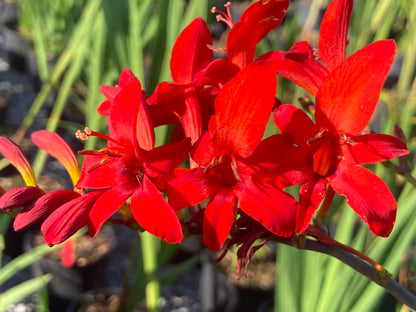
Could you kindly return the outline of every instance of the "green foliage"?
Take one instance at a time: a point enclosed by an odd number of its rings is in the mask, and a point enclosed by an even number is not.
[[[4,311],[9,306],[40,290],[51,280],[52,276],[47,274],[42,276],[36,277],[16,285],[12,287],[0,294],[0,311]],[[0,286],[20,271],[34,263],[36,261],[55,249],[43,244],[15,258],[1,268],[0,264]],[[2,253],[5,247],[4,234],[8,227],[2,225],[8,224],[8,217],[5,215],[0,215],[0,261],[1,264]]]

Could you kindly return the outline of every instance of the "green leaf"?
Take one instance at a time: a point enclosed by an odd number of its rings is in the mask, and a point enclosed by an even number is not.
[[[31,294],[41,289],[47,283],[52,279],[52,274],[45,274],[47,275],[40,276],[21,283],[15,286],[0,294],[0,311],[4,311],[7,307],[14,303],[18,302]]]

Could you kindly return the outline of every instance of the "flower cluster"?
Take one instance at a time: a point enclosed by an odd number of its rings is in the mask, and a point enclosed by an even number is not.
[[[255,58],[256,44],[281,23],[290,0],[261,0],[250,5],[235,24],[232,20],[227,3],[227,13],[212,9],[230,28],[225,49],[226,58],[213,60],[212,39],[207,24],[200,18],[195,19],[179,36],[173,48],[170,63],[172,82],[161,82],[149,98],[142,90],[140,82],[128,68],[122,72],[117,86],[102,86],[101,91],[106,98],[97,111],[107,117],[108,135],[87,129],[76,134],[81,140],[95,135],[107,141],[107,146],[96,150],[83,150],[78,153],[85,155],[80,173],[75,157],[70,157],[65,144],[47,132],[36,132],[33,136],[35,143],[69,166],[75,189],[58,191],[47,194],[37,187],[28,162],[17,148],[4,137],[0,142],[0,152],[27,176],[27,186],[7,191],[0,199],[0,209],[10,211],[14,208],[24,207],[16,217],[14,227],[18,229],[43,220],[42,231],[48,244],[56,244],[65,240],[87,223],[90,234],[95,235],[106,221],[122,222],[129,227],[143,229],[167,242],[180,243],[186,234],[202,234],[203,242],[209,249],[219,251],[230,236],[253,243],[255,239],[269,235],[285,237],[303,233],[315,215],[325,216],[335,193],[345,196],[350,206],[361,218],[375,235],[388,236],[394,226],[397,205],[393,195],[382,180],[362,165],[385,161],[408,153],[405,143],[393,136],[371,133],[367,128],[395,55],[395,43],[391,40],[377,41],[346,57],[348,25],[352,8],[352,0],[332,0],[321,22],[319,44],[316,51],[306,42],[296,42],[289,51],[271,51]],[[316,100],[313,109],[306,112],[292,104],[282,104],[276,97],[277,75],[287,78],[305,89]],[[174,128],[167,144],[155,146],[155,127],[172,124]],[[272,117],[279,133],[264,138],[265,127]],[[284,190],[297,185],[300,192],[295,197]],[[236,232],[251,225],[256,233]],[[122,217],[115,221],[114,214],[119,211]]]

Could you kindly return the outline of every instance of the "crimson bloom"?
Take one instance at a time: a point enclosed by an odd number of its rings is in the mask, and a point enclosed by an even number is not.
[[[300,233],[307,227],[315,211],[325,194],[331,199],[334,191],[346,197],[349,204],[368,226],[373,233],[380,236],[388,236],[394,226],[397,205],[393,196],[384,182],[369,170],[358,165],[376,163],[407,154],[406,145],[400,140],[392,136],[381,134],[360,134],[367,125],[374,111],[381,90],[395,56],[395,43],[391,40],[384,40],[369,45],[350,56],[329,73],[318,90],[316,97],[315,125],[305,113],[291,105],[282,105],[274,113],[275,123],[284,135],[289,135],[297,146],[303,149],[303,153],[310,156],[310,175],[301,187],[300,196],[301,208],[298,213],[297,227],[296,231]]]
[[[199,138],[206,123],[213,110],[213,99],[212,88],[204,88],[202,84],[197,82],[196,75],[212,61],[213,55],[213,51],[209,48],[212,43],[212,39],[207,24],[200,18],[196,18],[193,22],[188,25],[181,33],[173,46],[170,66],[173,83],[167,82],[160,83],[153,94],[147,101],[152,104],[149,108],[153,119],[157,122],[156,126],[160,124],[171,124],[180,123],[183,133],[179,133],[179,128],[175,129],[175,133],[177,137],[183,136],[191,138],[192,144]]]
[[[318,48],[316,54],[307,41],[296,42],[289,51],[272,51],[264,54],[259,59],[272,61],[276,68],[277,74],[282,76],[294,82],[309,91],[312,95],[316,95],[326,76],[339,65],[343,62],[346,56],[346,47],[348,42],[347,33],[353,4],[353,0],[333,0],[329,5],[323,17],[320,27]]]
[[[230,231],[232,225],[237,215],[237,203],[246,214],[259,222],[269,230],[277,235],[286,236],[292,235],[294,231],[297,202],[289,195],[271,184],[263,183],[262,178],[263,171],[259,169],[266,156],[262,153],[257,153],[255,148],[260,148],[260,143],[273,106],[275,102],[276,82],[276,76],[269,63],[251,63],[225,85],[217,96],[215,103],[215,114],[210,119],[208,129],[202,135],[191,152],[191,157],[202,167],[190,170],[177,170],[175,179],[168,181],[167,191],[169,200],[174,206],[189,205],[196,204],[209,198],[205,211],[203,222],[203,243],[212,250],[219,250],[222,246]],[[274,151],[281,151],[284,155],[285,147],[276,145]]]
[[[228,4],[226,4],[227,14],[213,8],[213,12],[219,13],[216,20],[225,22],[230,28],[227,41],[226,53],[228,59],[219,59],[212,61],[213,53],[212,40],[207,24],[200,18],[196,19],[184,29],[176,41],[172,51],[172,55],[170,63],[173,83],[164,82],[160,83],[153,94],[148,100],[151,105],[150,110],[152,115],[157,122],[163,124],[180,122],[185,136],[191,138],[191,142],[195,143],[207,125],[209,119],[214,112],[213,105],[215,97],[224,85],[242,69],[254,60],[255,51],[257,43],[266,36],[268,32],[279,25],[289,4],[289,0],[271,0],[269,1],[258,1],[249,6],[238,21],[233,25]]]
[[[183,236],[179,220],[175,212],[165,200],[157,186],[166,174],[171,171],[183,162],[189,152],[190,144],[188,139],[177,143],[154,148],[154,132],[152,122],[149,116],[147,104],[142,98],[141,83],[127,68],[120,79],[123,83],[118,88],[115,96],[110,96],[108,122],[110,137],[86,129],[85,133],[78,133],[78,137],[85,139],[89,136],[98,136],[108,140],[107,147],[97,150],[79,152],[86,155],[83,163],[81,177],[77,184],[78,188],[100,189],[104,192],[96,201],[89,214],[89,229],[92,236],[97,233],[105,221],[111,217],[131,196],[130,209],[134,218],[147,231],[170,243],[177,243],[181,241]]]

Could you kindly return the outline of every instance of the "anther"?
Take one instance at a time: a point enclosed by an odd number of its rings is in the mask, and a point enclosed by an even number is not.
[[[234,177],[237,181],[241,181],[241,178],[239,174],[237,165],[236,160],[234,155],[232,153],[231,158],[231,167]]]
[[[314,136],[307,140],[307,144],[309,145],[315,142],[324,136],[328,131],[328,129],[326,128],[321,128],[319,132]]]
[[[224,6],[226,9],[227,13],[225,13],[216,9],[216,7],[213,7],[211,10],[212,13],[219,13],[216,17],[217,22],[221,21],[228,25],[229,28],[231,29],[233,26],[230,8],[231,2],[227,2]]]
[[[87,172],[89,173],[95,169],[96,169],[108,163],[111,159],[111,158],[107,156],[108,157],[105,157],[95,164],[93,165],[89,168],[88,168]]]
[[[347,137],[344,133],[340,133],[339,136],[343,141],[352,145],[354,145],[358,144],[358,143],[352,140],[347,138]]]

